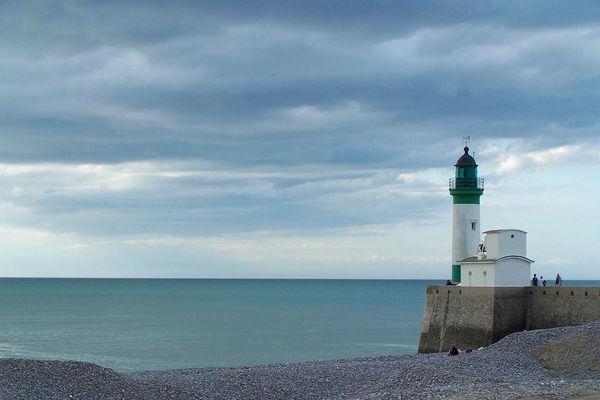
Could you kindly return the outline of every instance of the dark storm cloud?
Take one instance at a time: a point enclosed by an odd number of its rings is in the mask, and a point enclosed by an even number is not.
[[[56,171],[58,179],[35,183],[27,172],[7,180],[19,194],[4,199],[29,210],[22,223],[43,219],[50,230],[135,233],[148,232],[195,234],[267,229],[320,229],[396,221],[436,214],[445,203],[427,180],[407,186],[396,179],[401,173],[450,166],[460,151],[459,138],[468,133],[481,143],[501,139],[520,140],[521,151],[590,141],[597,137],[600,69],[600,7],[593,1],[576,3],[539,1],[520,2],[440,1],[342,1],[137,2],[115,1],[23,1],[0,5],[0,91],[0,160],[5,163],[102,164],[152,163],[156,170],[149,186],[130,185],[116,193],[101,187],[82,192],[64,181],[73,171]],[[263,175],[258,179],[204,180],[159,178],[161,164],[179,160],[186,163],[206,162],[218,178],[220,171],[274,171],[310,167],[321,171],[351,169],[355,172],[343,177],[301,173],[283,176]],[[393,171],[389,180],[376,179],[379,170]],[[411,195],[427,193],[415,203]]]
[[[268,1],[146,1],[142,3],[127,1],[26,1],[3,4],[2,24],[16,41],[32,47],[42,43],[50,52],[63,49],[82,50],[95,45],[142,45],[152,42],[168,40],[181,35],[218,31],[232,24],[273,24],[293,26],[313,30],[350,33],[358,37],[392,37],[420,27],[435,27],[466,23],[485,23],[506,25],[512,27],[562,27],[576,25],[595,24],[600,14],[600,9],[595,1],[579,1],[576,6],[569,2],[539,0],[520,2],[492,1],[387,1],[342,0],[332,1],[288,1]]]
[[[297,2],[183,3],[138,3],[34,2],[8,9],[4,31],[11,51],[3,68],[7,79],[4,123],[5,159],[73,160],[102,162],[157,157],[207,157],[205,148],[220,161],[249,163],[280,162],[280,158],[272,157],[274,145],[282,136],[310,148],[316,137],[337,137],[343,153],[354,153],[372,136],[385,141],[405,140],[411,133],[405,125],[439,122],[422,135],[434,139],[459,137],[465,123],[482,119],[489,123],[510,120],[537,121],[539,130],[550,120],[566,124],[593,123],[594,104],[597,100],[597,90],[581,90],[575,81],[553,89],[553,77],[585,69],[586,56],[593,49],[578,49],[573,40],[587,40],[584,34],[560,40],[561,33],[535,39],[540,29],[586,27],[595,12],[545,7],[542,19],[535,4],[513,8],[501,3],[457,3],[340,2],[324,3]],[[351,101],[381,114],[376,121],[360,119],[350,126],[343,124],[343,117],[311,127],[297,119],[285,121],[279,112],[308,105],[326,113]],[[250,137],[257,142],[241,157],[234,157],[237,140]],[[311,150],[297,155],[298,162],[322,162],[341,160],[340,156],[310,158]],[[526,85],[528,77],[516,78],[528,70],[549,80],[533,88]],[[562,91],[539,94],[539,87]],[[162,114],[168,121],[157,120],[152,114]],[[500,133],[482,130],[481,137]],[[583,65],[567,65],[564,58]],[[380,130],[395,131],[391,138]],[[515,43],[515,54],[507,55]],[[20,139],[29,145],[19,147]]]

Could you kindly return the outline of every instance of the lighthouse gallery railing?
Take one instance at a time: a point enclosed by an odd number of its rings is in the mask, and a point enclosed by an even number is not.
[[[484,178],[449,178],[449,189],[466,188],[471,188],[484,189]]]

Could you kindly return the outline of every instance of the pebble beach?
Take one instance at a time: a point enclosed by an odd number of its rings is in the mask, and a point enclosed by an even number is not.
[[[423,354],[281,364],[247,367],[188,369],[131,373],[121,373],[92,364],[73,361],[54,361],[19,359],[0,359],[0,398],[5,400],[112,399],[160,400],[173,399],[267,400],[284,399],[312,400],[329,399],[532,399],[600,399],[600,322],[583,325],[515,333],[488,347],[455,356],[443,354]]]

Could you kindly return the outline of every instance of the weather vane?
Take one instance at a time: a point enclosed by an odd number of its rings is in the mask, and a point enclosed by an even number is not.
[[[467,148],[470,143],[470,139],[471,141],[470,135],[466,136],[461,137],[464,144]]]

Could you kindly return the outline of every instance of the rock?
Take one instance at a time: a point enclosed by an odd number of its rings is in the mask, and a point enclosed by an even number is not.
[[[599,394],[600,377],[594,369],[598,360],[579,354],[579,350],[597,344],[600,339],[600,322],[585,325],[515,333],[488,347],[450,358],[445,354],[426,354],[278,364],[251,367],[172,370],[123,374],[88,363],[7,359],[0,362],[0,398],[7,400],[53,399],[160,400],[172,399],[257,400],[295,399],[300,400],[355,400],[422,399],[442,398],[457,399],[578,398],[592,399]],[[560,369],[547,369],[548,363],[556,365],[555,359],[549,355],[557,351],[557,346],[567,349],[568,359]]]

